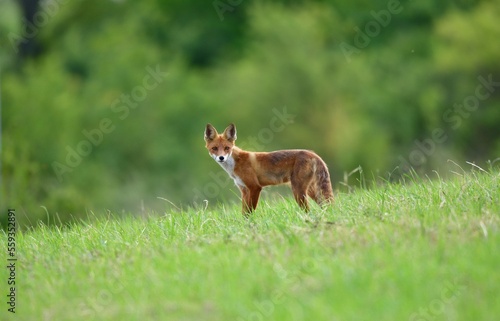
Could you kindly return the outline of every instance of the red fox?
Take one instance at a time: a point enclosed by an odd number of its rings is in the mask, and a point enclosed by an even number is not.
[[[322,206],[333,202],[333,194],[328,169],[323,160],[314,152],[307,150],[285,150],[269,152],[253,152],[245,151],[235,146],[235,141],[237,137],[235,124],[230,124],[221,135],[211,124],[207,124],[205,130],[204,137],[209,154],[229,175],[241,191],[243,214],[248,214],[256,209],[262,188],[266,186],[290,183],[294,197],[301,208],[307,212],[309,208],[307,196],[311,197],[315,202]]]

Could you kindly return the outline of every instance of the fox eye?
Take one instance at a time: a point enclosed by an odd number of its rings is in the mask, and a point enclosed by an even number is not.
[[[217,151],[219,149],[216,147],[212,147],[212,148],[213,151]]]
[[[224,149],[225,151],[229,151],[230,149],[230,148],[226,146]]]

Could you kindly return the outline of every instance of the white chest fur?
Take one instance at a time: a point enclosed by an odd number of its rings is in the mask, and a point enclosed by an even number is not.
[[[221,167],[225,170],[234,181],[237,186],[242,187],[246,187],[246,186],[241,179],[241,178],[234,173],[235,162],[233,157],[230,155],[225,162],[221,163],[222,162],[218,162]]]

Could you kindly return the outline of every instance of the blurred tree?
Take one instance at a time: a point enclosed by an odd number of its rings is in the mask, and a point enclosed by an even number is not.
[[[35,17],[38,12],[40,8],[40,0],[19,0],[18,4],[19,3],[23,17],[22,16],[23,25],[23,29],[27,35],[37,33],[37,29],[39,28],[38,23],[35,19]],[[19,56],[22,60],[28,57],[35,57],[42,53],[42,45],[38,42],[38,38],[33,36],[34,37],[24,37],[18,44]]]

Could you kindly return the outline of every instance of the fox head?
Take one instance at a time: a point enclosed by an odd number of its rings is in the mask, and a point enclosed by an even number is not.
[[[236,128],[233,123],[227,127],[222,134],[218,134],[217,130],[210,124],[207,124],[205,130],[204,137],[209,154],[213,159],[219,163],[223,163],[227,161],[231,154],[234,146],[234,143],[237,137],[236,134]]]

